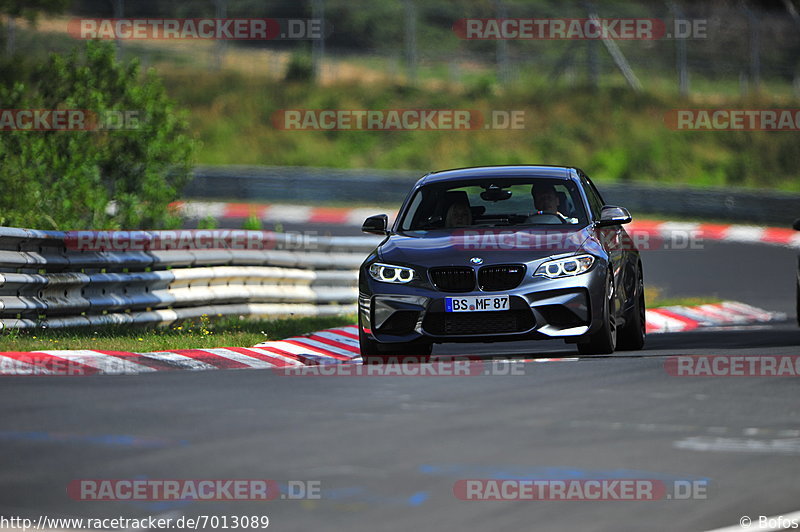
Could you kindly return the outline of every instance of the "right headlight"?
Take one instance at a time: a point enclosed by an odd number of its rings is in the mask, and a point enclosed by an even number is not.
[[[535,272],[533,276],[544,276],[552,279],[579,275],[590,270],[595,261],[595,257],[589,254],[552,260],[542,263]]]
[[[382,263],[374,263],[369,266],[368,270],[370,277],[377,281],[383,282],[403,284],[411,281],[416,277],[413,268]]]

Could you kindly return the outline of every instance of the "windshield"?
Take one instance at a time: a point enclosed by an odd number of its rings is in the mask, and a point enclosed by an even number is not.
[[[400,230],[405,233],[423,232],[461,228],[512,226],[583,226],[589,222],[576,184],[571,181],[538,178],[506,180],[486,178],[479,180],[437,183],[421,187],[415,194],[400,223]]]

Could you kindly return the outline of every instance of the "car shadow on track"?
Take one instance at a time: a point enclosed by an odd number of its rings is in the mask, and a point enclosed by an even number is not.
[[[767,326],[754,326],[743,328],[729,328],[699,329],[694,331],[675,333],[666,333],[648,336],[645,346],[645,350],[695,349],[708,350],[733,348],[744,349],[752,349],[763,348],[767,349],[797,346],[800,355],[800,331],[795,322],[786,321],[778,324]]]
[[[617,351],[613,355],[581,356],[586,359],[661,356],[678,352],[695,351],[713,353],[728,349],[762,349],[766,350],[799,347],[796,354],[800,355],[800,330],[792,320],[776,324],[759,326],[703,329],[683,332],[652,334],[648,335],[644,349],[637,351]],[[440,359],[465,356],[484,358],[570,358],[579,356],[574,345],[566,344],[561,341],[525,341],[471,344],[439,344],[434,346],[434,357]]]

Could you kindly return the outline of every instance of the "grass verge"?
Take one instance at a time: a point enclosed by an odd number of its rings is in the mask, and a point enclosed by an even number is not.
[[[660,288],[649,286],[645,286],[645,296],[647,308],[651,308],[671,306],[694,306],[708,304],[720,303],[724,300],[715,296],[699,296],[677,297],[662,297]]]
[[[127,326],[96,328],[9,330],[0,332],[0,351],[32,351],[70,349],[93,349],[138,352],[147,352],[168,350],[222,347],[248,347],[264,341],[278,340],[330,328],[353,324],[356,320],[355,314],[325,317],[304,317],[269,320],[242,320],[237,317],[226,317],[215,320],[206,317],[165,328],[147,328]]]
[[[0,332],[0,351],[32,351],[74,349],[92,349],[137,352],[148,352],[181,349],[198,349],[220,347],[248,347],[264,341],[271,341],[309,333],[329,328],[352,325],[356,322],[356,315],[341,315],[328,317],[307,317],[252,321],[229,317],[213,320],[207,317],[166,328],[146,328],[127,326],[99,328],[8,330]],[[722,302],[718,297],[660,297],[661,289],[647,286],[645,290],[648,308],[678,305],[689,306]]]

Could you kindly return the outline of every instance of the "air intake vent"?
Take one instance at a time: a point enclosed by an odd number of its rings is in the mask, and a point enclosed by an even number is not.
[[[505,333],[515,333],[524,332],[534,327],[535,321],[530,309],[489,312],[466,312],[450,313],[436,312],[427,314],[422,327],[431,334],[442,336],[447,335],[463,336]]]

